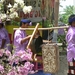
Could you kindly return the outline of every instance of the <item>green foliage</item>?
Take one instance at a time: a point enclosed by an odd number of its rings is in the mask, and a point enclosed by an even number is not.
[[[74,6],[69,6],[71,5],[67,6],[66,5],[66,9],[65,7],[63,11],[65,13],[61,14],[60,15],[61,19],[62,17],[62,22],[67,23],[68,23],[68,18],[72,13],[73,15],[73,10]]]
[[[44,26],[42,22],[43,21],[39,22],[41,26],[42,25],[44,27],[52,27],[54,25],[50,23],[50,20],[44,20],[43,23],[44,21]]]
[[[11,23],[11,25],[19,25],[20,23],[20,22],[12,20]]]
[[[44,27],[52,27],[53,24],[50,23],[50,20],[45,20],[44,23]]]

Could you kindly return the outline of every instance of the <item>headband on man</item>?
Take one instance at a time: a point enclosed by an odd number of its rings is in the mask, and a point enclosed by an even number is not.
[[[29,23],[27,24],[32,25],[32,22],[28,19],[21,19],[21,22],[24,23]]]

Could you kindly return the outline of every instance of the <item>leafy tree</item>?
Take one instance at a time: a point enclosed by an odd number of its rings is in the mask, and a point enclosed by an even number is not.
[[[63,12],[65,13],[61,14],[60,13],[60,18],[61,16],[60,20],[65,23],[68,23],[68,19],[69,15],[73,14],[73,10],[74,6],[68,5],[70,6],[65,6],[67,7],[63,9]]]

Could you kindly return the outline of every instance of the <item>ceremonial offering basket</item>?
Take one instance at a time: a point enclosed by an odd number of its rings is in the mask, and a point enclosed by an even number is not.
[[[50,44],[43,44],[42,47],[42,54],[43,64],[43,68],[44,72],[51,73],[56,73],[58,71],[59,67],[59,52],[57,44],[52,44],[54,43]]]

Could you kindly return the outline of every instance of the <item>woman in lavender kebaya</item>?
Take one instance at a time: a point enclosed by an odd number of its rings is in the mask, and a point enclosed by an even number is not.
[[[14,38],[14,40],[15,52],[19,52],[21,50],[25,51],[23,50],[25,50],[28,43],[28,39],[29,40],[31,36],[29,35],[28,37],[27,35],[25,31],[26,30],[20,30],[20,28],[29,28],[27,27],[30,25],[31,21],[27,19],[22,19],[20,22],[20,27],[19,29],[15,31]]]
[[[68,31],[66,35],[67,47],[67,53],[68,67],[68,75],[75,75],[75,14],[74,14],[70,16],[68,20],[69,22],[69,26],[70,24]]]
[[[3,25],[2,21],[0,21],[0,49],[9,48],[8,45],[9,43],[10,45],[10,41],[9,36],[7,31],[4,27],[4,23]]]

